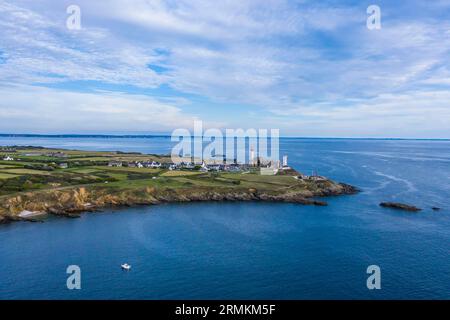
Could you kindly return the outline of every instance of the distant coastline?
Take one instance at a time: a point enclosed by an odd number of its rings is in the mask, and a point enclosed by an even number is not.
[[[168,138],[172,137],[170,133],[160,133],[138,134],[38,134],[18,133],[20,134],[12,133],[0,133],[0,137],[31,137],[54,138]],[[378,137],[313,137],[291,136],[280,136],[281,139],[292,139],[315,140],[363,140],[386,141],[392,140],[396,141],[450,141],[450,138],[400,138]]]

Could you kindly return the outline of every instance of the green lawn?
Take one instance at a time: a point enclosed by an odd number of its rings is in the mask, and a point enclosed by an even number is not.
[[[7,179],[12,178],[17,176],[18,175],[6,173],[0,172],[0,179]]]
[[[11,173],[19,175],[23,175],[27,174],[34,175],[49,175],[51,174],[49,171],[37,170],[21,168],[16,168],[18,169],[2,169],[2,172],[9,173]]]
[[[6,169],[11,168],[18,168],[16,166],[6,165],[0,164],[0,169],[3,169],[8,168]]]
[[[215,172],[205,173],[197,171],[179,170],[170,171],[166,169],[136,168],[125,167],[114,167],[95,165],[99,161],[108,161],[112,159],[128,162],[139,160],[159,159],[159,161],[170,160],[165,156],[159,157],[155,155],[119,154],[112,152],[92,152],[72,150],[52,149],[18,149],[17,154],[62,152],[68,155],[70,159],[57,158],[57,159],[44,156],[20,157],[23,161],[0,161],[0,179],[5,182],[0,186],[0,194],[7,194],[24,190],[52,188],[56,185],[66,188],[75,185],[107,186],[111,188],[131,189],[135,188],[150,187],[165,189],[169,188],[174,189],[178,188],[191,189],[198,187],[212,190],[216,189],[253,189],[273,191],[299,186],[299,182],[290,176],[261,176],[259,172],[253,171],[246,174],[238,173],[219,173]],[[44,171],[24,168],[25,164],[36,166],[48,164],[49,159],[59,162],[80,162],[80,166],[63,169],[57,169],[53,171]]]
[[[155,174],[159,173],[162,169],[142,168],[120,167],[99,166],[94,166],[91,168],[94,168],[98,170],[114,172],[118,172],[131,173],[131,172],[138,173],[150,173]]]
[[[95,156],[97,157],[75,157],[68,159],[68,162],[85,161],[110,161],[111,159],[111,157],[99,156]]]
[[[98,172],[102,172],[98,170],[100,169],[88,167],[77,167],[79,168],[74,168],[64,169],[64,171],[68,172],[79,173],[88,174]]]
[[[167,171],[161,174],[161,176],[169,177],[173,177],[188,176],[197,175],[202,174],[202,172],[196,171],[188,171],[175,170],[171,171]]]

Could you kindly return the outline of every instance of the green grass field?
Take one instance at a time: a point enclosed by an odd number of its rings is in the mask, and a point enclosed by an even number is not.
[[[168,177],[175,177],[190,176],[202,174],[201,172],[195,171],[183,171],[175,170],[173,171],[167,171],[161,174],[161,176]]]
[[[15,166],[13,165],[6,165],[0,164],[0,170],[3,169],[11,168],[15,168]]]
[[[117,167],[110,167],[106,165],[98,165],[99,162],[108,162],[112,160],[121,161],[128,163],[138,160],[168,162],[169,158],[164,156],[129,154],[110,152],[100,152],[54,149],[36,149],[18,149],[14,157],[16,161],[0,161],[0,195],[10,194],[24,191],[60,188],[66,188],[72,186],[105,186],[112,188],[128,189],[150,187],[172,189],[182,188],[191,190],[196,187],[213,189],[218,188],[273,190],[282,190],[298,186],[299,182],[290,176],[261,176],[257,170],[247,173],[203,173],[199,171],[156,169],[147,168]],[[52,152],[60,152],[66,154],[69,158],[57,158],[42,156],[25,156],[26,153],[35,153],[47,154]],[[69,162],[69,169],[60,169],[56,163]],[[39,170],[49,166],[54,166],[54,171]]]
[[[17,175],[13,174],[6,173],[0,172],[0,179],[7,179],[17,177]]]
[[[10,173],[20,175],[48,175],[51,173],[47,171],[29,169],[23,168],[15,168],[13,169],[2,169],[2,172],[6,173]]]

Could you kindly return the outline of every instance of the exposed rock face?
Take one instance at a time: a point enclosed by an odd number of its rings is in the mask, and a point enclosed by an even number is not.
[[[380,202],[380,206],[384,207],[397,209],[406,211],[415,212],[417,212],[423,210],[419,208],[414,206],[400,203],[392,202],[382,202],[381,204]]]
[[[339,183],[339,185],[343,188],[342,191],[343,194],[355,194],[357,193],[361,191],[357,188],[351,185],[343,183]]]
[[[4,216],[0,215],[0,224],[3,224],[8,222],[8,219]]]
[[[291,190],[282,191],[275,194],[257,190],[253,188],[247,189],[223,188],[212,189],[204,187],[184,188],[175,189],[165,188],[158,189],[153,187],[127,189],[111,188],[106,187],[72,188],[25,193],[17,196],[5,197],[0,201],[0,223],[5,223],[12,220],[20,220],[18,214],[23,211],[40,211],[55,215],[63,215],[69,217],[78,217],[80,213],[98,210],[106,207],[117,206],[148,205],[173,202],[210,201],[257,201],[286,202],[313,205],[326,206],[327,202],[312,199],[312,197],[330,196],[357,193],[357,189],[349,185],[327,182],[326,184],[309,189]]]

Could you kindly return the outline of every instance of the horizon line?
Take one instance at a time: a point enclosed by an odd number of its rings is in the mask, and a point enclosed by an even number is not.
[[[0,137],[37,137],[60,138],[68,138],[72,137],[85,138],[91,137],[102,138],[110,138],[108,137],[117,138],[148,138],[152,137],[154,138],[161,137],[170,138],[172,134],[163,133],[159,134],[155,133],[151,134],[44,134],[22,133],[0,133]],[[437,141],[450,141],[450,138],[410,138],[388,137],[320,137],[298,136],[280,136],[280,138],[287,139],[330,139],[353,140],[421,140],[428,141],[432,140]],[[191,137],[201,137],[197,136],[191,135]]]

